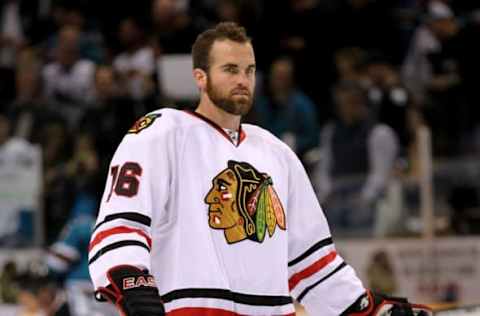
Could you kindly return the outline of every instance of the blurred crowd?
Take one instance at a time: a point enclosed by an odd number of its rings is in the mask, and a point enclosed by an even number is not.
[[[321,201],[330,209],[332,226],[359,227],[372,221],[372,206],[384,193],[393,171],[415,174],[417,168],[417,130],[423,126],[432,128],[434,157],[451,157],[476,153],[479,142],[480,130],[475,81],[479,66],[477,37],[480,33],[480,6],[471,2],[440,0],[401,0],[391,1],[365,0],[304,0],[286,1],[220,0],[216,1],[152,0],[113,3],[84,0],[6,0],[0,6],[0,143],[5,152],[20,140],[40,145],[43,152],[44,187],[43,201],[48,245],[56,239],[79,195],[86,194],[97,199],[101,196],[110,158],[126,131],[137,118],[150,111],[165,106],[182,108],[195,106],[193,100],[171,100],[163,92],[157,62],[169,54],[188,54],[198,33],[220,21],[236,21],[247,28],[256,49],[259,83],[254,111],[245,119],[267,128],[291,146],[301,158],[313,179]],[[336,204],[351,195],[348,206]],[[352,204],[364,210],[351,213]]]
[[[22,141],[41,146],[43,158],[43,203],[46,246],[60,242],[83,245],[83,241],[69,241],[60,234],[65,225],[75,225],[79,209],[94,218],[98,201],[102,194],[111,156],[129,127],[142,115],[160,107],[193,108],[195,100],[170,99],[165,93],[157,64],[165,55],[190,53],[192,44],[199,33],[220,21],[235,21],[246,27],[256,49],[258,86],[254,108],[246,119],[267,129],[285,141],[301,158],[311,177],[335,234],[350,233],[381,236],[395,233],[397,221],[406,207],[399,196],[407,194],[407,201],[418,200],[418,196],[399,191],[395,178],[408,182],[418,175],[418,131],[427,126],[432,130],[433,150],[435,159],[474,155],[480,150],[480,113],[475,105],[479,100],[476,77],[480,69],[480,4],[475,1],[445,0],[287,0],[265,1],[243,0],[153,0],[121,1],[65,0],[4,0],[0,4],[0,158],[16,153]],[[452,228],[456,234],[476,232],[467,224],[470,214],[465,211],[478,206],[477,189],[465,184],[455,189],[447,202],[465,218],[454,216]]]
[[[440,0],[401,0],[391,1],[365,0],[303,0],[287,1],[221,0],[139,0],[135,2],[101,3],[88,0],[6,0],[0,6],[0,143],[5,152],[20,140],[40,145],[43,153],[44,186],[43,201],[48,245],[56,239],[79,195],[87,194],[96,199],[101,196],[110,158],[126,131],[137,118],[152,110],[167,106],[183,108],[196,106],[194,100],[173,100],[164,94],[157,62],[167,55],[190,53],[191,45],[200,32],[220,21],[236,21],[246,27],[256,49],[259,81],[254,109],[245,120],[267,128],[290,145],[301,158],[312,177],[321,200],[330,211],[332,225],[350,227],[372,226],[372,207],[385,192],[393,171],[412,175],[418,171],[417,132],[424,125],[432,129],[434,157],[453,157],[476,153],[480,140],[479,116],[475,105],[478,98],[475,82],[479,66],[477,37],[480,33],[480,6],[472,2]],[[360,210],[352,214],[352,205]]]

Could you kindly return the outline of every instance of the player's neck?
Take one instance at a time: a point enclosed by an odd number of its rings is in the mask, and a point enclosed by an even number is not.
[[[238,130],[240,125],[241,115],[234,115],[227,112],[213,104],[210,99],[202,99],[200,103],[195,111],[200,114],[209,119],[221,127],[227,129]]]

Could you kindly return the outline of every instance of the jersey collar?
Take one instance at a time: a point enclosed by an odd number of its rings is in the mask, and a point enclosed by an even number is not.
[[[226,133],[224,129],[214,122],[208,118],[196,112],[188,110],[185,110],[185,112],[197,118],[202,120],[211,126],[227,139],[228,139],[230,143],[237,147],[241,144],[246,137],[246,135],[242,128],[242,126],[240,123],[239,132],[239,136],[238,143],[236,144],[232,141],[231,137]]]

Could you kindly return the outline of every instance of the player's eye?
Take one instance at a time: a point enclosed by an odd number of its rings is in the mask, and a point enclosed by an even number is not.
[[[226,191],[227,189],[227,187],[225,185],[221,184],[220,183],[219,187],[221,191]]]
[[[238,73],[238,71],[237,67],[229,66],[230,67],[226,67],[225,70],[227,73],[234,74]]]

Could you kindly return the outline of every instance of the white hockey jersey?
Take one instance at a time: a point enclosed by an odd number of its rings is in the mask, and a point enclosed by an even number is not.
[[[352,268],[345,263],[335,249],[326,220],[317,200],[306,173],[297,157],[287,146],[267,131],[252,125],[242,124],[238,143],[234,144],[222,128],[197,113],[163,108],[140,119],[123,139],[112,160],[99,215],[89,248],[89,268],[95,287],[107,285],[106,271],[122,263],[148,268],[154,275],[168,315],[193,316],[212,315],[295,315],[293,298],[304,305],[310,316],[337,316],[355,301],[365,290]]]

